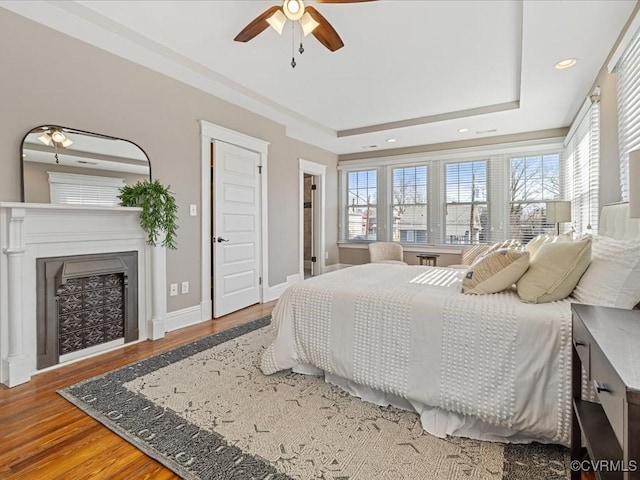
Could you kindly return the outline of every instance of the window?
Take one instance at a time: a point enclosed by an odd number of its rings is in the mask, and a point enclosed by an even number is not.
[[[544,155],[510,158],[509,163],[510,190],[509,217],[509,236],[525,243],[540,234],[549,232],[552,226],[546,222],[546,201],[560,198],[560,158],[559,154]]]
[[[50,195],[51,203],[77,205],[118,206],[119,202],[118,196],[121,188],[126,185],[124,179],[117,178],[87,175],[48,172],[50,188]]]
[[[599,105],[597,101],[592,104],[591,100],[587,100],[569,132],[565,145],[566,166],[565,171],[565,198],[572,201],[572,225],[576,232],[597,234],[599,214]]]
[[[377,170],[372,170],[349,172],[347,178],[347,204],[346,208],[347,226],[347,240],[352,241],[377,240]]]
[[[489,147],[451,150],[363,160],[340,161],[338,166],[341,210],[339,232],[339,242],[392,241],[406,245],[460,245],[503,241],[515,237],[524,242],[541,232],[551,232],[554,226],[546,224],[546,201],[558,199],[573,199],[566,193],[568,177],[560,139],[544,142],[536,141],[497,145]],[[586,202],[594,202],[593,190],[597,191],[598,174],[594,174],[586,184],[591,186],[590,193],[584,197]]]
[[[427,206],[427,166],[422,166],[392,168],[392,240],[404,243],[427,243],[427,238],[428,213]]]
[[[485,242],[487,231],[487,161],[476,161],[450,163],[446,165],[445,195],[446,199],[445,226],[445,243],[462,244]]]
[[[627,48],[620,61],[615,68],[617,75],[617,95],[620,171],[621,196],[623,201],[628,201],[629,179],[629,152],[640,149],[640,126],[638,114],[640,107],[640,35],[636,37]]]

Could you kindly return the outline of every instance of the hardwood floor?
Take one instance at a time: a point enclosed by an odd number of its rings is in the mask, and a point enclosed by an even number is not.
[[[100,374],[242,323],[270,314],[275,304],[271,303],[253,306],[218,319],[168,333],[165,338],[154,342],[146,341],[53,370],[35,375],[29,383],[12,388],[0,387],[0,479],[38,480],[61,479],[67,480],[84,479],[175,479],[179,477],[88,416],[57,394],[56,390],[69,386],[87,378]]]

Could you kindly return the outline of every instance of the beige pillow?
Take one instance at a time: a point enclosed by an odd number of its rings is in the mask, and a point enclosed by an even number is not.
[[[532,259],[535,254],[542,245],[549,243],[566,242],[571,241],[571,239],[565,235],[556,236],[552,235],[543,234],[537,236],[530,240],[524,248],[530,253]]]
[[[575,241],[559,241],[543,243],[531,257],[529,269],[517,282],[517,291],[522,301],[529,303],[545,303],[563,299],[571,294],[581,277],[588,267],[591,260],[591,237]]]
[[[468,294],[489,294],[499,292],[513,285],[526,271],[529,265],[529,253],[525,251],[520,251],[506,248],[493,251],[474,263],[469,269],[462,283],[463,293]]]

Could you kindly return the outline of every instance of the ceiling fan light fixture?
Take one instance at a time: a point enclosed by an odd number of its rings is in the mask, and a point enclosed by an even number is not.
[[[305,11],[304,5],[302,0],[284,0],[282,9],[287,18],[293,21],[300,20],[303,15],[304,15]]]
[[[46,134],[45,132],[42,136],[38,137],[38,140],[42,142],[43,144],[48,145],[49,145],[51,141],[51,137],[48,132]]]
[[[65,138],[62,142],[62,146],[66,148],[73,144],[73,141],[66,137]]]
[[[281,35],[285,24],[286,24],[287,18],[279,8],[273,15],[266,19],[266,20],[273,29]]]
[[[312,17],[307,11],[301,18],[300,23],[305,37],[306,36],[314,31],[317,26],[318,28],[319,24],[316,20],[315,21]]]

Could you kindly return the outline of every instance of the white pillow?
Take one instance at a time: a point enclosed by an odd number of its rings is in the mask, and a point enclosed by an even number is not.
[[[517,291],[521,300],[528,303],[545,303],[563,299],[570,295],[583,274],[589,266],[591,255],[591,237],[575,241],[563,241],[547,242],[540,246],[531,257],[529,269],[517,282]]]
[[[512,286],[525,272],[529,266],[529,253],[525,251],[520,251],[507,248],[496,250],[486,255],[472,264],[462,282],[463,293],[468,294],[487,294],[496,293]]]
[[[580,280],[573,294],[577,302],[588,304],[630,309],[640,302],[640,242],[636,241],[615,240],[609,237],[593,236],[592,259],[591,264]]]

